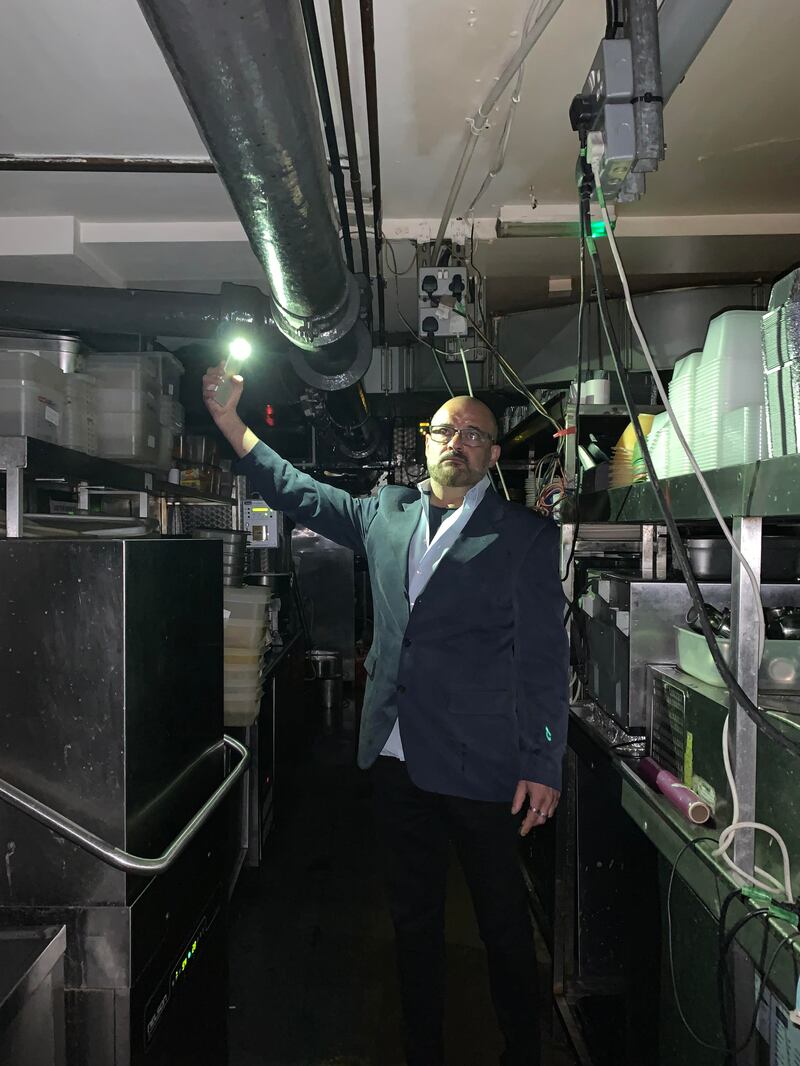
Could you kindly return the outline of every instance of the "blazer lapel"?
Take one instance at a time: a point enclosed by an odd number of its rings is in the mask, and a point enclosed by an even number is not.
[[[505,507],[492,490],[488,489],[483,499],[444,557],[431,578],[429,584],[435,580],[442,571],[447,572],[449,563],[466,563],[495,542],[500,534],[500,526],[505,516]]]
[[[402,594],[395,605],[399,615],[407,620],[409,611],[408,596],[408,558],[411,541],[419,522],[422,510],[422,499],[418,495],[400,503],[397,511],[392,515],[389,523],[388,550],[388,557],[383,560],[383,569],[387,570],[387,588],[402,589]]]

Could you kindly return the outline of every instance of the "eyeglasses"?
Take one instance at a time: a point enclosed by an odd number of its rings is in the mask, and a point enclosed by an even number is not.
[[[450,425],[438,425],[429,427],[428,434],[431,439],[440,444],[450,443],[456,435],[460,436],[462,443],[470,447],[474,447],[494,441],[491,434],[473,427],[458,428]]]

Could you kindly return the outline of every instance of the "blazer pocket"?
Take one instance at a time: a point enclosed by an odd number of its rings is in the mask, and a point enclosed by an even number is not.
[[[510,717],[513,712],[513,694],[511,690],[505,689],[481,689],[469,688],[453,692],[450,697],[448,708],[451,713],[459,715],[505,715]]]

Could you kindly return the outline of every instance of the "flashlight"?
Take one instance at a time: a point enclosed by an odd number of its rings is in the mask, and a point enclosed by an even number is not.
[[[232,339],[228,345],[228,356],[223,367],[224,379],[218,387],[214,395],[215,402],[222,407],[226,404],[232,393],[231,374],[239,372],[241,364],[252,354],[252,346],[246,338],[239,336]]]

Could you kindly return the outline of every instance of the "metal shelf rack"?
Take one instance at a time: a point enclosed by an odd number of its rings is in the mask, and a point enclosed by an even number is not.
[[[85,494],[95,491],[119,492],[139,497],[139,514],[144,517],[148,512],[149,498],[158,498],[165,505],[176,502],[193,505],[236,506],[232,497],[222,497],[173,484],[162,479],[154,472],[92,456],[30,437],[0,436],[0,472],[5,474],[6,486],[5,491],[7,536],[12,538],[21,536],[25,478],[43,481],[64,481]]]

